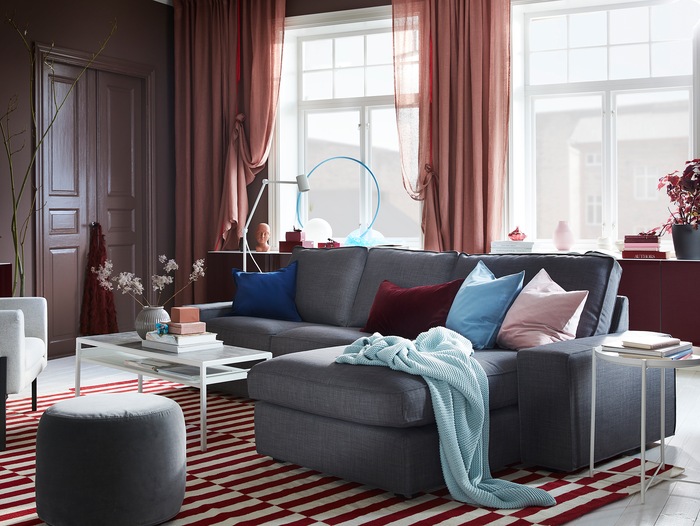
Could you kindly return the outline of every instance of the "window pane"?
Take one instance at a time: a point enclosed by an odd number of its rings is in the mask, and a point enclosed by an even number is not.
[[[335,98],[360,97],[364,95],[364,76],[365,72],[364,68],[349,68],[347,69],[339,69],[335,70]]]
[[[649,44],[641,45],[629,45],[610,47],[610,79],[648,78],[650,73],[649,58]]]
[[[569,47],[583,47],[607,45],[607,18],[605,12],[593,12],[589,13],[574,14],[569,17],[569,32],[570,30],[569,43]]]
[[[332,58],[332,49],[333,43],[331,39],[326,39],[324,40],[316,40],[306,41],[302,43],[303,55],[303,69],[307,70],[325,69],[333,67]]]
[[[567,66],[566,51],[556,51],[552,52],[542,52],[530,54],[530,85],[536,85],[558,83],[563,83],[567,81]]]
[[[365,171],[352,161],[334,160],[324,164],[311,174],[310,181],[311,191],[308,192],[308,218],[322,218],[330,223],[334,236],[342,238],[358,227],[360,192],[360,170]],[[359,130],[360,116],[358,111],[330,111],[326,112],[309,113],[306,120],[305,169],[307,174],[321,161],[334,156],[346,156],[359,158],[360,154],[359,140],[360,136]]]
[[[610,44],[623,44],[645,42],[649,40],[649,11],[647,7],[642,7],[638,8],[620,9],[610,11]]]
[[[663,41],[683,39],[691,39],[693,32],[693,28],[700,17],[700,5],[694,0],[680,0],[668,4],[664,4],[651,7],[651,37],[652,41]]]
[[[331,71],[322,71],[324,72],[303,73],[303,100],[312,100],[329,99],[333,97],[333,77]]]
[[[692,50],[690,41],[676,41],[674,42],[655,43],[651,45],[652,76],[656,77],[680,75],[692,75]]]
[[[537,237],[550,238],[559,220],[568,220],[576,239],[596,239],[601,233],[600,210],[595,208],[602,195],[602,165],[599,161],[602,157],[602,96],[573,96],[569,97],[550,97],[537,99],[534,106],[535,130],[534,144],[535,148],[536,208]]]
[[[381,193],[381,204],[379,214],[373,228],[383,234],[385,238],[413,238],[420,231],[421,213],[420,203],[410,198],[403,187],[399,157],[395,110],[392,108],[370,109],[370,126],[371,168],[378,180]]]
[[[566,20],[566,16],[554,16],[556,17],[533,18],[529,26],[529,37],[530,51],[537,51],[558,49],[562,49],[566,48],[567,41]]]
[[[393,94],[394,90],[393,66],[387,65],[383,66],[368,67],[366,70],[366,96],[390,95]]]
[[[366,62],[368,65],[393,64],[393,49],[392,34],[388,32],[383,33],[371,34],[367,36],[367,58]]]
[[[621,237],[625,234],[641,232],[663,224],[668,215],[669,200],[663,191],[657,191],[658,179],[665,174],[682,168],[689,155],[690,117],[689,91],[678,91],[642,92],[617,96],[617,137],[616,144],[618,160],[617,167],[619,231]]]
[[[364,65],[364,36],[354,36],[335,39],[335,68],[341,68],[359,66]]]
[[[569,81],[574,82],[603,80],[607,80],[607,48],[600,47],[596,48],[574,49],[569,52],[569,62],[570,66],[569,77]]]

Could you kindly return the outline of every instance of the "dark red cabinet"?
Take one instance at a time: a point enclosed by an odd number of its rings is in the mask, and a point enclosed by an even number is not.
[[[618,294],[629,297],[630,307],[630,329],[639,330],[651,330],[669,333],[676,337],[693,342],[696,345],[700,345],[700,318],[694,303],[700,300],[700,261],[676,260],[635,260],[625,259],[620,261],[623,272]]]

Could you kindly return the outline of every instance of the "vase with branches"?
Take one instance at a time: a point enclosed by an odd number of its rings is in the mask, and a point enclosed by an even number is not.
[[[19,95],[13,95],[9,100],[5,110],[0,116],[0,133],[8,171],[11,205],[11,233],[14,258],[12,295],[24,296],[26,289],[25,256],[25,242],[35,214],[42,207],[37,202],[37,186],[34,182],[34,171],[38,155],[59,114],[75,87],[86,72],[104,50],[117,28],[116,20],[111,23],[111,28],[106,38],[99,43],[98,47],[70,85],[64,95],[58,96],[54,87],[52,75],[50,98],[53,108],[53,114],[44,130],[40,132],[34,95],[36,68],[36,56],[26,27],[22,28],[12,16],[6,15],[4,21],[21,41],[28,58],[29,68],[29,107],[31,118],[29,139],[24,128],[18,129],[13,126],[13,120],[20,105]],[[28,162],[22,167],[18,166],[17,155],[28,146],[29,141],[31,149]],[[53,70],[51,52],[43,58],[49,69]],[[28,209],[23,216],[23,203],[28,199]]]

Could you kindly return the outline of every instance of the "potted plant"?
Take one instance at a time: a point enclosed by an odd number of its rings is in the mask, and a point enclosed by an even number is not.
[[[698,229],[700,221],[700,159],[694,159],[687,162],[682,172],[675,171],[664,176],[659,179],[658,190],[665,188],[671,202],[670,215],[667,221],[661,228],[661,234],[671,231],[677,259],[700,259],[700,230]]]

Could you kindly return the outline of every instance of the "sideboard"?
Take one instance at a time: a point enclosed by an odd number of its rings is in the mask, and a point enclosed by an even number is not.
[[[12,263],[0,263],[0,297],[12,297]]]
[[[618,294],[629,297],[630,319],[630,329],[661,331],[691,342],[700,346],[700,321],[694,301],[700,301],[700,261],[682,260],[651,260],[619,259],[623,272]]]

